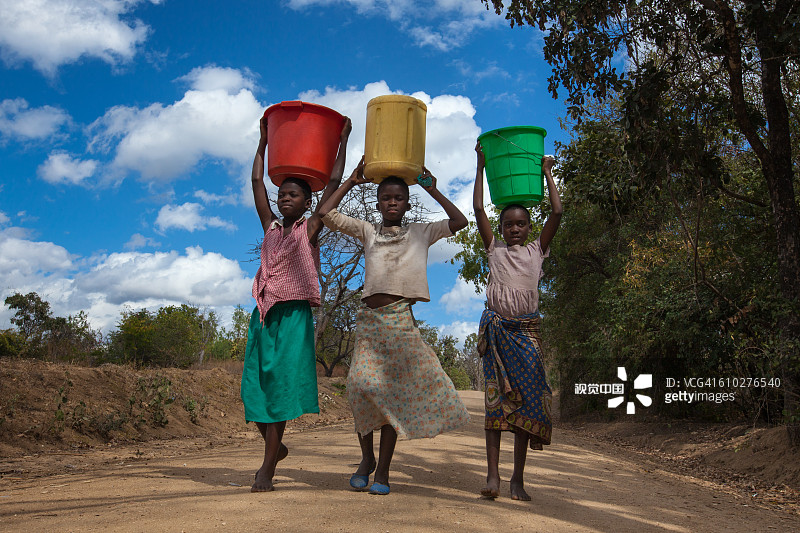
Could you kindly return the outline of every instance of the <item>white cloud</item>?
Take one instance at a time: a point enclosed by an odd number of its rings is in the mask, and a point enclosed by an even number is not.
[[[129,305],[150,302],[188,302],[194,305],[233,305],[247,298],[252,282],[235,261],[216,253],[204,253],[201,247],[188,247],[183,255],[176,251],[149,253],[128,252],[111,254],[100,258],[91,270],[75,277],[76,288],[86,294],[101,293],[107,302],[117,305]]]
[[[138,172],[145,181],[168,182],[188,175],[199,162],[206,158],[231,162],[239,169],[252,159],[258,135],[258,121],[265,107],[251,93],[252,82],[242,74],[212,66],[194,70],[184,78],[193,83],[192,88],[184,94],[182,99],[170,105],[156,103],[142,109],[116,105],[89,127],[90,149],[97,151],[115,150],[112,168],[122,173]]]
[[[482,99],[482,103],[500,104],[509,107],[509,106],[518,107],[522,104],[518,95],[505,91],[505,92],[497,94],[487,92]]]
[[[130,14],[142,0],[4,0],[0,9],[0,55],[7,64],[15,65],[30,61],[37,70],[52,77],[60,66],[74,62],[83,57],[97,58],[112,65],[129,61],[135,55],[137,47],[145,41],[150,30],[141,20],[131,18]],[[159,4],[162,0],[149,0],[154,4]]]
[[[233,193],[222,195],[207,192],[201,189],[194,192],[194,197],[199,199],[204,203],[208,205],[236,205],[240,199],[238,195]],[[246,183],[249,193],[251,183]]]
[[[367,16],[382,16],[397,23],[401,31],[407,33],[418,47],[429,47],[445,52],[464,45],[474,34],[477,29],[505,24],[503,18],[490,11],[479,1],[468,2],[463,0],[434,0],[425,2],[412,0],[289,0],[288,6],[296,10],[312,9],[318,6],[328,6],[338,4],[349,4],[355,8],[357,13]]]
[[[454,323],[439,326],[439,336],[450,335],[458,340],[457,348],[463,350],[465,341],[468,335],[475,333],[477,334],[479,329],[479,322],[455,321]]]
[[[457,59],[450,63],[457,68],[464,77],[468,77],[474,81],[480,81],[486,78],[496,78],[509,79],[511,76],[507,71],[498,66],[496,61],[483,61],[483,68],[477,71],[473,65],[463,60]]]
[[[82,259],[53,243],[30,240],[20,228],[6,228],[0,232],[0,302],[15,292],[25,293],[33,291],[50,303],[54,316],[65,316],[85,310],[93,326],[108,331],[114,327],[124,308],[140,309],[187,303],[219,310],[221,316],[229,316],[233,306],[243,303],[249,305],[252,280],[240,267],[238,262],[212,252],[205,252],[199,247],[188,248],[182,253],[177,251],[153,253],[125,252]],[[12,314],[7,308],[0,306],[0,329],[9,328]]]
[[[161,231],[174,228],[181,229],[191,232],[198,230],[204,230],[210,227],[215,227],[231,231],[236,229],[235,225],[229,222],[223,220],[218,217],[208,217],[202,216],[203,206],[196,203],[187,202],[181,205],[173,205],[169,204],[162,207],[158,214],[155,224]]]
[[[93,175],[99,163],[94,160],[82,160],[75,159],[67,153],[63,151],[56,151],[51,153],[46,161],[39,167],[38,172],[39,176],[44,180],[50,183],[55,184],[64,183],[76,185],[82,184],[85,180]]]
[[[461,246],[450,242],[446,239],[441,239],[435,243],[429,248],[428,261],[428,265],[438,263],[443,263],[448,261],[454,257],[457,252],[461,250]]]
[[[178,79],[180,81],[185,81],[189,83],[192,90],[204,92],[222,90],[231,93],[235,93],[242,89],[254,90],[255,84],[249,71],[242,72],[236,69],[230,68],[217,67],[212,65],[207,67],[198,67],[194,69],[188,74]]]
[[[0,104],[0,135],[14,139],[27,140],[43,140],[55,135],[62,126],[70,122],[70,117],[65,111],[48,105],[37,108],[30,108],[28,102],[22,98],[3,100]]]
[[[71,270],[73,257],[62,247],[50,242],[39,242],[26,239],[23,231],[15,231],[15,228],[8,228],[0,232],[0,277],[3,281],[3,285],[14,285],[32,276],[50,272],[62,272]]]
[[[4,226],[10,222],[10,218],[3,212],[0,212],[0,226]]]
[[[146,247],[158,247],[161,245],[157,241],[151,238],[146,237],[138,233],[134,233],[124,247],[127,250],[134,250]]]
[[[452,314],[463,315],[484,309],[485,295],[485,290],[477,294],[473,285],[468,283],[460,277],[458,277],[453,287],[439,299],[439,303],[443,304],[447,312]]]

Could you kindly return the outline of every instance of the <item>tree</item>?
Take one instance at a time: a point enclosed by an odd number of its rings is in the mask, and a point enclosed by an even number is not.
[[[87,314],[83,311],[79,311],[76,316],[71,315],[66,318],[60,317],[51,318],[48,322],[48,330],[46,336],[46,349],[49,360],[65,360],[88,359],[95,361],[103,356],[103,351],[104,346],[101,333],[91,327]]]
[[[110,352],[115,360],[153,366],[175,366],[185,368],[195,363],[202,363],[206,349],[210,347],[218,335],[216,318],[213,313],[203,313],[196,307],[184,304],[180,306],[169,306],[161,307],[154,313],[146,309],[136,311],[124,310],[116,330],[110,334]]]
[[[11,323],[17,327],[27,348],[25,351],[35,352],[40,346],[44,334],[48,327],[51,317],[50,304],[33,291],[27,294],[15,293],[5,299],[5,304],[12,310],[16,310],[14,316],[10,319]]]
[[[54,360],[94,359],[99,356],[103,344],[101,333],[91,328],[86,313],[80,311],[76,316],[60,317],[53,317],[50,310],[50,304],[33,291],[25,295],[16,293],[6,298],[4,303],[17,311],[10,321],[19,329],[16,335],[4,334],[4,352],[21,356],[39,357]]]
[[[777,2],[704,0],[671,3],[666,10],[663,3],[650,0],[636,2],[557,0],[509,1],[506,16],[512,25],[536,25],[544,34],[544,57],[553,67],[549,88],[555,98],[560,87],[566,88],[570,115],[577,120],[586,117],[588,100],[619,93],[625,103],[623,122],[628,145],[644,160],[647,148],[654,148],[660,132],[685,137],[685,141],[639,166],[638,171],[657,187],[676,170],[690,165],[705,174],[711,187],[729,193],[717,171],[722,144],[707,141],[705,127],[720,119],[729,124],[733,131],[744,138],[757,159],[771,209],[778,283],[784,310],[776,322],[783,333],[779,349],[785,390],[784,402],[791,442],[800,443],[798,395],[800,320],[800,213],[794,188],[796,157],[791,151],[796,94],[791,92],[800,54],[800,4],[783,0]],[[665,102],[676,96],[675,108],[697,121],[671,121],[661,112]],[[626,54],[625,70],[618,73],[616,56]],[[505,3],[501,0],[490,0],[499,15]],[[665,123],[687,129],[664,130]]]
[[[222,360],[244,360],[247,342],[248,332],[251,315],[241,305],[237,305],[232,315],[232,325],[230,331],[223,327],[220,328],[218,333],[211,343],[210,351],[209,355],[215,359]]]
[[[463,354],[463,368],[471,383],[472,390],[484,390],[484,385],[483,362],[477,348],[478,342],[478,334],[477,333],[470,333],[465,340]]]
[[[0,330],[0,357],[15,357],[21,354],[24,347],[24,341],[20,335],[15,331],[11,329],[4,330]]]
[[[316,360],[323,368],[326,376],[331,377],[336,365],[343,364],[349,366],[352,353],[355,346],[356,319],[360,305],[361,292],[346,289],[343,296],[339,294],[322,305],[337,305],[333,311],[329,310],[325,314],[325,330],[320,330],[320,326],[317,327]]]
[[[464,362],[465,358],[462,352],[456,346],[457,339],[450,335],[439,336],[438,328],[429,325],[420,320],[417,324],[422,339],[431,347],[438,358],[442,367],[458,390],[463,390],[471,388],[471,380],[464,367]]]

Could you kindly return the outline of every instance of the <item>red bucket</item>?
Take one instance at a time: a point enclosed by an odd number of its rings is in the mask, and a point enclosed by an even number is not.
[[[312,191],[320,191],[327,185],[337,154],[345,118],[335,111],[324,106],[298,101],[286,101],[270,106],[264,114],[268,122],[268,158],[267,171],[273,183],[279,186],[287,177],[297,177],[308,182]]]

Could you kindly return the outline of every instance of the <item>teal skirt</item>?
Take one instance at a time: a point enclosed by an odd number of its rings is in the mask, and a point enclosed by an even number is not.
[[[257,307],[253,312],[250,320],[241,386],[241,396],[244,406],[246,421],[269,423],[291,420],[307,413],[319,413],[314,342],[314,329],[310,305],[307,300],[276,303],[269,310],[262,325]]]

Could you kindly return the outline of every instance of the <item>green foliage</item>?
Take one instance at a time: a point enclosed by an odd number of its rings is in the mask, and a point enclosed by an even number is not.
[[[50,427],[50,431],[56,434],[61,434],[67,426],[81,433],[91,420],[88,412],[86,404],[82,399],[70,407],[69,403],[69,391],[74,386],[67,372],[64,383],[57,389],[56,405]]]
[[[51,319],[50,307],[49,303],[41,299],[36,292],[31,292],[25,295],[18,293],[13,294],[5,299],[5,304],[12,310],[16,310],[14,316],[9,320],[17,327],[25,342],[34,345],[38,345],[42,336],[47,329],[48,323]]]
[[[619,152],[626,136],[613,111],[603,118],[576,125],[574,141],[561,150],[565,214],[547,266],[541,302],[545,314],[546,340],[555,360],[555,381],[562,389],[562,406],[579,410],[589,407],[590,398],[574,398],[570,391],[575,383],[608,383],[616,366],[625,366],[629,375],[648,372],[660,377],[779,375],[774,361],[767,356],[765,340],[773,335],[765,312],[777,295],[775,259],[764,253],[765,244],[775,243],[766,208],[725,195],[715,194],[694,166],[660,177],[656,187],[648,178],[639,153]],[[754,184],[754,166],[738,157],[721,158],[721,172],[729,175],[728,183],[741,191],[763,194]],[[777,406],[776,392],[758,391],[756,395],[742,395],[734,410],[775,418]],[[708,415],[695,407],[656,404],[653,408],[679,415]],[[627,182],[641,185],[615,197],[614,182],[625,176]],[[596,172],[613,156],[617,172]],[[594,145],[608,150],[585,150]],[[663,392],[658,380],[655,395]]]
[[[64,429],[66,417],[66,412],[68,400],[68,390],[72,387],[73,383],[67,378],[62,386],[59,387],[56,398],[56,407],[54,411],[53,418],[51,425],[51,431],[55,433],[61,433]]]
[[[8,329],[6,330],[0,330],[0,357],[15,357],[21,354],[25,344],[24,338],[19,334],[12,330]]]
[[[234,311],[232,319],[233,324],[231,332],[229,332],[225,340],[230,341],[230,349],[228,357],[217,357],[223,359],[244,360],[248,334],[249,325],[251,317],[251,313],[247,312],[241,305],[237,305]]]
[[[205,315],[196,307],[184,304],[180,306],[169,306],[160,308],[154,313],[146,309],[135,311],[124,311],[117,330],[111,333],[109,350],[113,360],[149,366],[173,366],[183,368],[202,361],[207,347],[214,353],[214,343],[217,337],[216,317],[212,314]]]
[[[209,400],[205,397],[203,397],[198,401],[192,398],[186,398],[184,401],[183,406],[189,415],[191,423],[199,424],[199,417],[204,415]]]
[[[472,387],[472,383],[470,378],[464,369],[459,366],[452,365],[445,368],[446,372],[452,381],[457,390],[470,390]]]
[[[472,389],[473,382],[468,371],[469,367],[467,363],[467,358],[464,353],[456,347],[456,339],[450,335],[439,336],[437,328],[429,325],[422,321],[417,321],[417,326],[424,341],[433,349],[437,356],[443,369],[453,382],[454,386],[460,390]]]
[[[46,337],[46,347],[47,359],[53,361],[65,361],[86,360],[90,362],[104,358],[103,344],[100,333],[92,328],[84,311],[80,311],[74,316],[52,318],[49,322]]]
[[[16,310],[11,322],[17,327],[17,331],[5,330],[0,333],[0,356],[19,356],[40,358],[52,361],[61,360],[65,361],[86,360],[90,362],[102,356],[102,341],[100,333],[91,328],[86,314],[82,311],[76,315],[65,318],[52,316],[49,303],[41,299],[37,293],[31,292],[25,295],[16,293],[6,298],[5,303],[11,310]]]
[[[149,420],[151,427],[165,427],[168,423],[166,408],[174,402],[174,396],[171,390],[171,382],[165,375],[157,374],[149,379],[139,378],[136,391],[129,399],[129,409],[128,418],[133,419],[136,429]]]
[[[798,209],[798,68],[800,6],[795,3],[686,2],[670,4],[670,9],[655,1],[483,0],[499,14],[504,12],[511,25],[534,25],[543,32],[543,54],[552,68],[549,89],[555,98],[560,87],[566,89],[569,115],[578,122],[575,137],[564,154],[565,218],[553,250],[562,252],[554,273],[550,315],[567,306],[585,320],[549,324],[562,358],[577,358],[570,368],[602,368],[610,358],[678,371],[747,373],[761,370],[782,375],[784,408],[791,418],[800,408],[800,246],[800,213]],[[572,336],[558,330],[566,323],[574,325]],[[615,58],[625,52],[625,71]],[[775,413],[774,396],[767,411]],[[800,427],[793,436],[800,441]]]
[[[480,293],[481,289],[487,285],[489,272],[487,257],[483,242],[478,232],[476,221],[470,221],[467,228],[447,240],[462,247],[449,262],[459,267],[458,273],[460,277],[474,284],[476,293]],[[497,217],[489,217],[493,228],[497,226]]]

